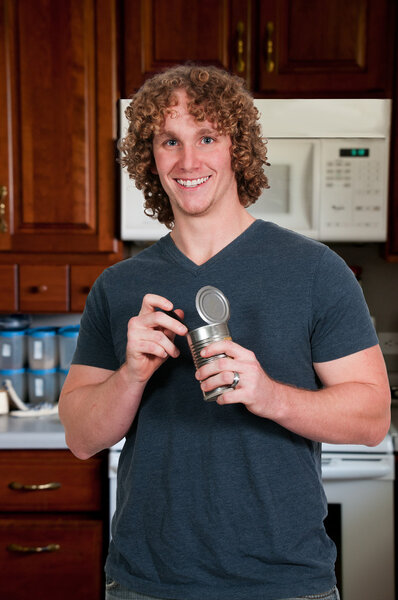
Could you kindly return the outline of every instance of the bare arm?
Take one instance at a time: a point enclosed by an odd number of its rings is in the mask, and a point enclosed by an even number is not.
[[[170,357],[178,357],[179,351],[173,342],[176,334],[184,335],[188,329],[175,319],[156,309],[171,310],[173,304],[163,297],[148,294],[144,298],[139,315],[129,320],[127,336],[126,361],[117,372],[81,365],[72,366],[65,381],[59,402],[59,414],[65,429],[67,445],[78,458],[88,458],[99,451],[116,443],[126,434],[137,413],[146,384],[155,371]],[[176,311],[181,317],[183,311]]]
[[[314,364],[314,368],[325,387],[318,391],[309,391],[276,382],[266,374],[252,352],[231,342],[219,342],[206,349],[211,355],[223,352],[233,358],[223,358],[209,363],[197,371],[196,377],[202,381],[202,389],[209,390],[217,386],[232,382],[234,370],[240,374],[240,381],[235,390],[223,394],[217,401],[221,404],[241,402],[254,414],[273,420],[289,430],[313,440],[334,443],[352,443],[372,446],[378,444],[387,434],[390,422],[390,390],[383,357],[378,345],[333,361]]]

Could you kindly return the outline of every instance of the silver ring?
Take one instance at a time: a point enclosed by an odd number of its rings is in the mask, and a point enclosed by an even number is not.
[[[233,381],[231,385],[231,386],[234,390],[238,384],[240,380],[240,376],[238,372],[234,372],[234,376]]]

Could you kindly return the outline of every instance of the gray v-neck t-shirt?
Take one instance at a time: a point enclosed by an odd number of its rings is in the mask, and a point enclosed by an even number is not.
[[[321,481],[321,445],[288,431],[272,421],[255,416],[241,404],[224,406],[204,402],[185,337],[175,338],[181,353],[177,359],[168,359],[147,384],[137,416],[130,429],[119,461],[117,507],[112,527],[113,536],[106,565],[107,574],[129,589],[155,597],[182,600],[271,600],[325,591],[334,586],[335,548],[324,529],[327,504]],[[91,290],[83,316],[74,363],[115,370],[124,363],[128,320],[138,314],[145,293],[163,295],[185,311],[185,320],[191,329],[204,324],[195,309],[195,295],[200,288],[209,284],[221,290],[229,300],[231,317],[228,325],[234,342],[253,351],[268,375],[281,382],[314,391],[321,387],[312,363],[334,360],[378,344],[361,288],[346,263],[326,246],[259,219],[229,245],[199,267],[178,250],[169,234],[143,252],[105,270]]]

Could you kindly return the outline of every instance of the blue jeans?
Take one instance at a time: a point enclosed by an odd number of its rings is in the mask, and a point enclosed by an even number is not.
[[[163,600],[156,597],[148,596],[131,591],[112,580],[107,579],[105,600]],[[323,593],[308,595],[283,599],[274,599],[277,600],[341,600],[337,588],[333,588],[333,589]]]

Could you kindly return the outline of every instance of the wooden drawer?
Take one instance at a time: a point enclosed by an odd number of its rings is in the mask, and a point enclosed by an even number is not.
[[[27,512],[46,511],[83,512],[100,511],[106,498],[103,488],[107,476],[103,471],[105,464],[101,454],[86,461],[77,460],[68,450],[56,450],[52,451],[44,450],[25,451],[21,450],[7,450],[0,452],[0,511],[22,511]]]
[[[102,522],[98,520],[78,519],[58,516],[53,518],[43,517],[34,518],[26,517],[0,518],[0,563],[2,567],[2,576],[0,580],[0,598],[8,599],[12,598],[38,600],[45,598],[55,598],[59,600],[98,600],[102,597],[103,582],[102,567],[103,562],[102,551],[103,546],[102,531]],[[40,548],[47,549],[40,552]]]
[[[20,304],[20,310],[23,312],[65,312],[69,310],[69,269],[68,265],[20,265],[19,274]]]
[[[71,265],[71,273],[70,277],[71,291],[71,303],[70,308],[71,312],[83,312],[87,296],[94,282],[106,267],[108,265]]]

